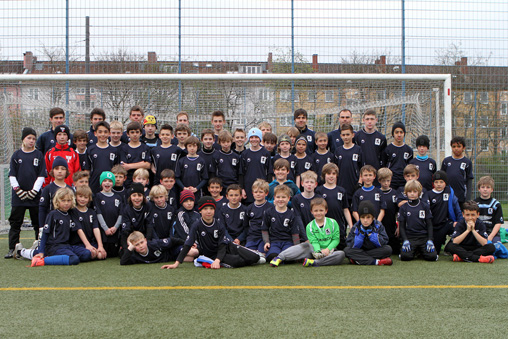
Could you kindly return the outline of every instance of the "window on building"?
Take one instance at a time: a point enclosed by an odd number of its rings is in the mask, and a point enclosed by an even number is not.
[[[472,92],[464,92],[463,96],[463,100],[464,104],[472,104],[473,102],[473,96]]]
[[[489,149],[489,144],[487,139],[482,139],[480,142],[481,151],[488,151]]]
[[[281,90],[280,93],[280,101],[286,102],[290,101],[291,97],[291,90]]]
[[[284,116],[279,118],[279,125],[282,126],[292,126],[293,124],[293,116]]]
[[[39,100],[39,92],[38,88],[33,88],[29,89],[28,97],[31,99],[35,100]]]
[[[481,104],[488,104],[489,102],[489,93],[487,92],[481,92],[480,95],[480,100],[479,100]]]
[[[270,89],[266,88],[263,88],[259,90],[259,100],[262,101],[267,101],[271,100],[271,93]]]
[[[317,92],[315,91],[308,91],[308,102],[316,102],[317,100]]]
[[[508,115],[508,102],[502,102],[500,105],[500,114],[503,115]]]
[[[334,100],[334,94],[333,90],[328,90],[326,91],[325,92],[325,102],[333,102]]]

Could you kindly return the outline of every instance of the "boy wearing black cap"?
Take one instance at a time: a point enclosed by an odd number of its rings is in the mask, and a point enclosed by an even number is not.
[[[224,224],[218,219],[214,217],[215,213],[215,200],[209,196],[203,196],[198,203],[198,207],[201,217],[193,224],[183,247],[174,264],[161,266],[162,268],[169,269],[177,268],[187,255],[192,246],[196,243],[200,255],[203,255],[213,260],[209,268],[218,269],[223,265],[227,265],[231,267],[241,267],[251,265],[260,261],[260,257],[257,253],[239,245],[227,241],[226,236],[226,230]]]
[[[65,125],[60,125],[54,128],[56,143],[57,144],[45,154],[45,158],[46,168],[49,173],[53,167],[52,165],[55,158],[60,157],[67,161],[69,174],[65,181],[69,186],[73,186],[73,174],[81,170],[81,167],[78,153],[74,149],[69,146],[68,142],[70,139],[70,129]],[[54,180],[54,178],[51,174],[46,177],[44,187]]]
[[[442,246],[445,244],[446,236],[452,234],[456,223],[463,218],[461,210],[459,205],[458,200],[450,186],[448,186],[448,179],[447,174],[443,171],[437,171],[433,176],[433,184],[434,188],[426,193],[429,201],[432,214],[432,218],[434,242],[436,248],[437,254],[439,254]]]
[[[360,219],[349,232],[347,240],[347,247],[343,250],[352,264],[363,265],[392,265],[392,261],[390,257],[392,250],[388,244],[388,237],[383,225],[376,219],[377,214],[371,201],[362,201],[359,205],[358,211]]]
[[[405,125],[399,121],[394,124],[392,128],[392,134],[394,141],[384,149],[381,155],[382,166],[390,169],[393,174],[391,184],[392,188],[396,189],[402,186],[404,186],[405,182],[403,175],[404,168],[408,165],[413,156],[413,152],[412,148],[404,143],[404,139],[406,132]]]
[[[34,129],[26,126],[22,131],[22,147],[13,153],[10,163],[9,178],[12,189],[11,206],[12,204],[11,213],[9,219],[10,226],[9,235],[9,251],[5,256],[6,259],[13,257],[13,253],[15,246],[19,241],[20,229],[23,222],[25,213],[28,208],[35,233],[35,239],[38,239],[39,227],[38,204],[40,197],[40,191],[46,175],[44,157],[40,151],[35,149],[36,133]]]
[[[429,138],[425,135],[421,135],[417,137],[416,142],[417,153],[416,157],[410,160],[409,164],[415,165],[419,170],[419,176],[418,180],[422,185],[425,190],[430,191],[432,188],[432,176],[436,171],[437,169],[435,160],[429,157],[429,155],[427,154],[430,147],[430,142]]]

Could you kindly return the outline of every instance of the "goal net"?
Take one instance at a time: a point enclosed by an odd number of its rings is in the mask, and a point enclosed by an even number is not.
[[[391,126],[401,119],[406,125],[406,143],[414,147],[415,139],[422,134],[429,136],[431,143],[430,155],[437,160],[442,159],[451,135],[450,75],[336,74],[124,74],[59,75],[0,75],[0,84],[2,91],[0,95],[0,141],[3,146],[0,150],[0,161],[2,181],[2,204],[0,223],[8,218],[10,210],[10,190],[8,176],[8,166],[12,153],[21,146],[21,129],[26,126],[34,127],[39,135],[49,129],[49,110],[53,107],[62,107],[66,113],[71,132],[81,128],[87,131],[90,127],[89,112],[96,107],[104,108],[108,121],[118,120],[125,125],[128,121],[130,107],[140,105],[146,113],[156,115],[159,128],[165,122],[175,127],[176,117],[179,111],[188,112],[191,130],[198,136],[203,128],[211,128],[211,113],[216,110],[224,111],[227,122],[225,127],[233,133],[238,127],[247,130],[265,121],[271,124],[273,132],[278,136],[286,132],[293,125],[293,110],[303,107],[309,114],[308,126],[315,131],[328,132],[338,127],[338,114],[343,109],[349,109],[353,115],[353,126],[356,131],[362,128],[362,113],[373,108],[377,113],[378,121],[377,128],[391,140]]]

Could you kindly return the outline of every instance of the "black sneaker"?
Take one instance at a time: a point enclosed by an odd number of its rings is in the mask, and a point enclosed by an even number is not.
[[[14,254],[14,250],[12,249],[10,249],[6,255],[5,254],[4,258],[7,259],[13,258]]]

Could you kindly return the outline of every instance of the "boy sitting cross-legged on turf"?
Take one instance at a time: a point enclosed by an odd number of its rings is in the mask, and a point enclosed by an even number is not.
[[[325,217],[328,209],[326,201],[322,198],[316,198],[311,201],[311,211],[315,219],[306,226],[306,231],[309,242],[305,242],[291,247],[283,251],[275,258],[270,263],[271,266],[279,266],[282,262],[287,261],[299,260],[304,259],[303,267],[317,266],[339,265],[343,260],[345,256],[343,251],[336,250],[340,240],[340,230],[337,222],[333,219]]]
[[[300,238],[299,234],[303,227],[301,219],[297,213],[287,207],[291,194],[290,188],[284,185],[280,185],[274,189],[274,207],[264,212],[262,228],[262,235],[264,243],[264,252],[265,250],[268,262],[273,259],[284,250],[292,246],[300,243]]]
[[[392,261],[390,257],[392,250],[388,244],[388,237],[383,225],[375,219],[377,213],[371,201],[362,201],[359,205],[358,211],[360,219],[352,228],[348,235],[347,242],[347,246],[344,251],[352,264],[363,265],[392,265]]]
[[[149,264],[167,262],[171,261],[177,258],[180,250],[180,246],[184,243],[184,239],[169,237],[161,239],[155,239],[148,241],[142,233],[137,231],[131,233],[127,239],[128,246],[126,251],[124,251],[120,262],[121,265],[127,265],[143,263]],[[198,254],[198,250],[192,247],[183,261],[192,262]]]
[[[292,197],[300,193],[300,191],[296,184],[291,180],[287,180],[290,169],[290,165],[287,159],[277,159],[273,165],[273,169],[275,178],[269,185],[269,193],[267,199],[270,203],[273,203],[274,195],[274,188],[280,185],[285,185],[289,187],[292,192]],[[291,208],[291,202],[289,206]]]
[[[464,218],[457,223],[452,238],[445,247],[445,251],[453,254],[453,261],[479,262],[482,263],[493,263],[494,259],[495,245],[488,241],[488,236],[485,225],[479,218],[480,214],[480,209],[477,203],[473,201],[468,201],[463,204],[463,214]]]
[[[458,200],[454,193],[453,189],[448,184],[448,177],[444,171],[437,171],[433,176],[433,189],[427,192],[427,196],[429,200],[432,216],[433,232],[434,244],[436,248],[437,254],[439,254],[442,246],[445,244],[447,236],[452,234],[457,221],[463,219]]]
[[[409,261],[414,259],[417,252],[421,253],[426,261],[437,261],[438,257],[433,240],[433,235],[432,214],[429,205],[419,198],[422,190],[421,184],[415,180],[409,180],[405,186],[405,192],[409,201],[400,207],[398,217],[400,236],[403,242],[400,257],[402,261]]]
[[[253,250],[257,250],[259,252],[264,253],[264,244],[262,234],[262,225],[264,212],[274,206],[271,203],[267,202],[266,197],[270,188],[268,184],[264,179],[257,179],[252,186],[252,193],[255,201],[247,207],[244,219],[244,228],[247,234],[246,243],[246,247]]]
[[[500,237],[499,230],[504,222],[502,208],[500,202],[491,196],[494,189],[494,181],[492,177],[488,176],[484,176],[479,179],[477,185],[480,196],[475,199],[480,209],[480,218],[485,224],[489,240],[495,243],[501,240]]]
[[[54,196],[53,203],[55,209],[48,214],[39,246],[35,249],[24,249],[21,243],[18,243],[15,248],[15,258],[21,257],[32,260],[31,266],[58,265],[77,265],[81,261],[87,261],[91,260],[91,253],[94,249],[88,242],[76,214],[72,210],[75,206],[75,199],[73,190],[67,187],[58,190]],[[82,251],[77,252],[69,243],[71,232],[77,232],[83,243],[88,243],[88,247]]]
[[[228,241],[226,237],[226,230],[224,224],[218,219],[214,217],[215,213],[215,202],[213,198],[209,196],[203,196],[198,203],[198,208],[201,216],[192,226],[188,236],[180,253],[174,264],[161,266],[162,268],[171,269],[177,268],[188,254],[192,246],[196,243],[199,254],[207,257],[213,262],[202,262],[202,266],[218,269],[223,265],[230,267],[239,267],[248,266],[262,261],[259,254],[244,247]]]

